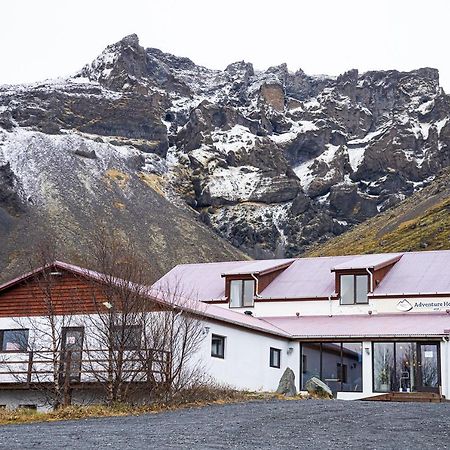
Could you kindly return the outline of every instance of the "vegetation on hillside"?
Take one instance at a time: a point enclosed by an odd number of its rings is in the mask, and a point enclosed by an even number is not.
[[[396,206],[357,226],[351,230],[321,245],[315,246],[308,252],[308,256],[320,256],[407,251],[433,250],[450,249],[450,169],[446,169],[427,187]]]

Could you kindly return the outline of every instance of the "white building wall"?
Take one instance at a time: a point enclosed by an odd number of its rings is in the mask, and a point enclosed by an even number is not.
[[[202,344],[199,356],[204,365],[205,372],[220,383],[225,384],[238,389],[256,391],[272,391],[276,390],[281,377],[288,366],[295,372],[297,390],[299,387],[299,345],[284,338],[279,338],[245,329],[214,322],[209,322],[204,325],[210,328]],[[212,333],[225,337],[225,359],[211,357],[211,345]],[[273,368],[269,366],[270,347],[281,349],[281,368]]]

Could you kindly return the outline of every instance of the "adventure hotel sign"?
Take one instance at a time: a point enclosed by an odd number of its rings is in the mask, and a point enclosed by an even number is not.
[[[443,301],[435,300],[426,301],[422,300],[412,301],[413,300],[408,301],[407,299],[403,299],[397,303],[397,309],[401,311],[406,312],[414,310],[435,310],[439,311],[445,309],[450,309],[450,300],[441,300]]]

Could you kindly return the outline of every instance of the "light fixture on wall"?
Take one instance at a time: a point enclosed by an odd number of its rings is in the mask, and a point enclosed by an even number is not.
[[[370,355],[370,347],[368,346],[366,347],[365,348],[365,353],[368,355]]]
[[[210,327],[209,326],[205,326],[203,330],[203,334],[206,335],[208,335],[210,331]]]
[[[290,341],[288,343],[287,354],[289,355],[293,353],[294,349],[294,344],[295,346],[294,342]]]

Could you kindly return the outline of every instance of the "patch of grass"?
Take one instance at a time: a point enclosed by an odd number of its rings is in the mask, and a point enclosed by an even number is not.
[[[180,409],[201,407],[214,404],[218,405],[234,403],[276,399],[291,400],[297,400],[305,398],[300,395],[289,398],[274,393],[239,391],[223,387],[213,387],[203,386],[184,390],[182,394],[175,396],[172,401],[166,403],[160,402],[144,405],[117,404],[109,406],[99,404],[70,406],[61,408],[55,411],[41,412],[28,409],[22,409],[10,410],[6,409],[0,410],[0,425],[13,424],[21,424],[46,421],[75,420],[104,417],[133,416],[148,413],[157,413]]]

